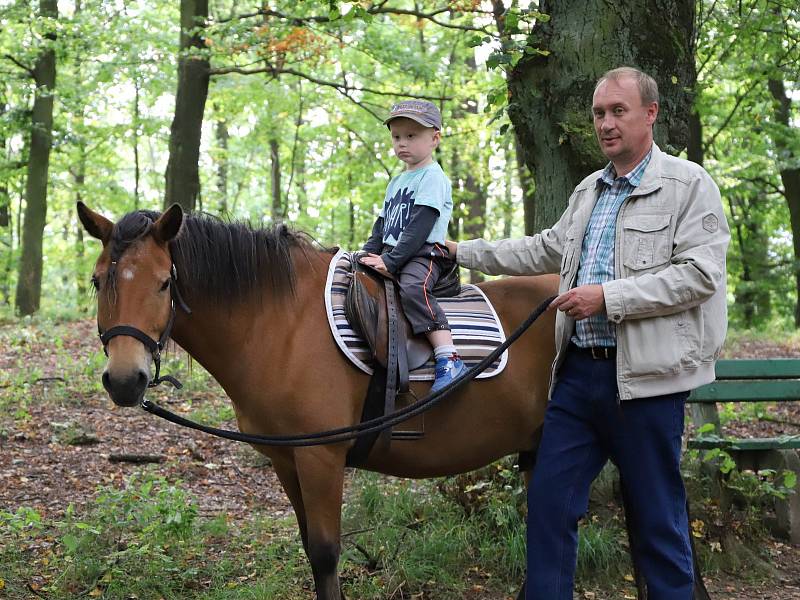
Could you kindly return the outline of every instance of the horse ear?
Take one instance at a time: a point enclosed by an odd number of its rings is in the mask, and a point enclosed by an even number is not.
[[[166,243],[172,240],[179,233],[183,220],[183,212],[181,206],[176,203],[169,207],[159,218],[153,225],[153,234],[156,239],[162,243]]]
[[[114,224],[110,220],[88,208],[83,202],[78,201],[76,207],[79,218],[86,231],[93,237],[100,240],[105,246],[111,235]]]

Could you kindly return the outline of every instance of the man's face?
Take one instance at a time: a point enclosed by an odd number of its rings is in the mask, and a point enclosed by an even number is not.
[[[606,80],[595,90],[592,108],[595,131],[603,154],[614,164],[618,175],[625,175],[646,155],[652,144],[652,127],[658,113],[658,102],[653,102],[648,105],[643,105],[636,81],[628,76],[615,80]],[[628,169],[621,173],[620,168]]]
[[[439,143],[440,133],[433,128],[424,126],[411,119],[404,117],[398,117],[389,123],[394,151],[398,158],[406,164],[408,169],[412,169],[426,165],[430,160],[433,152]]]

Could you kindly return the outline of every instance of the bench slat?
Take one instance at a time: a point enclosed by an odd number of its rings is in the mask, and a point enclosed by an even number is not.
[[[800,449],[800,436],[783,436],[785,437],[770,438],[732,439],[710,438],[700,438],[687,441],[688,448],[693,449],[708,449],[721,448],[725,450],[755,450],[788,449]]]
[[[760,379],[783,378],[800,378],[800,359],[792,359],[725,359],[717,361],[715,370],[717,379]]]
[[[698,403],[703,402],[742,402],[777,401],[788,401],[800,399],[800,379],[780,380],[763,379],[765,380],[752,379],[739,381],[721,380],[699,387],[691,393],[688,402]]]

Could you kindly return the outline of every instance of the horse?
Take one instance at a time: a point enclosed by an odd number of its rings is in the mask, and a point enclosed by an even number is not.
[[[219,382],[232,402],[240,432],[283,435],[329,430],[359,423],[370,377],[350,363],[337,346],[329,330],[323,296],[332,251],[315,244],[310,236],[282,225],[260,229],[199,214],[185,214],[177,204],[162,212],[132,211],[115,223],[79,202],[76,209],[84,229],[103,244],[92,275],[97,301],[97,322],[100,333],[118,327],[138,330],[152,340],[128,332],[106,340],[107,360],[101,380],[113,403],[128,407],[140,404],[152,379],[153,342],[169,336]],[[534,451],[544,416],[554,355],[554,311],[547,311],[510,347],[506,369],[494,377],[470,381],[426,413],[424,437],[376,445],[360,468],[405,478],[426,478],[452,475],[474,470],[510,454]],[[306,447],[253,446],[269,458],[295,512],[302,542],[311,566],[317,600],[343,600],[338,574],[342,498],[346,455],[353,441]],[[505,331],[514,330],[534,308],[557,291],[557,276],[507,278],[478,284],[494,306]],[[415,382],[411,387],[418,397],[429,391],[427,382]],[[192,313],[173,307],[176,294]]]

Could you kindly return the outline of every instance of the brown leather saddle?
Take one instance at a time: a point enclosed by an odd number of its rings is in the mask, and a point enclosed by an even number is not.
[[[405,350],[409,372],[419,368],[430,358],[433,349],[423,335],[415,336],[400,304],[398,283],[394,275],[372,268],[358,261],[362,253],[352,253],[351,258],[351,273],[352,281],[346,297],[345,307],[346,315],[353,329],[365,339],[371,350],[374,359],[385,368],[388,367],[390,323],[390,318],[396,318],[399,335],[398,342],[405,342]],[[460,282],[457,263],[453,261],[453,265],[440,277],[432,292],[435,297],[454,297],[460,293]],[[387,281],[391,282],[393,286],[386,286]],[[393,315],[392,306],[396,307]]]
[[[432,354],[432,349],[425,336],[415,336],[401,306],[397,282],[394,276],[363,264],[359,260],[363,253],[354,253],[350,256],[352,280],[346,296],[345,311],[352,328],[365,339],[379,368],[375,370],[361,420],[394,413],[398,394],[409,393],[409,372],[425,364]],[[457,262],[452,265],[439,279],[433,290],[434,296],[441,297],[457,296],[461,290]],[[417,439],[423,436],[423,431],[394,431],[386,430],[380,436],[382,443],[388,443],[390,439]],[[347,464],[357,464],[357,459],[350,456]],[[383,398],[382,407],[376,407],[378,396]],[[368,452],[375,440],[373,439],[366,451]],[[376,383],[376,377],[380,378],[380,383]],[[385,385],[382,380],[385,373]]]

